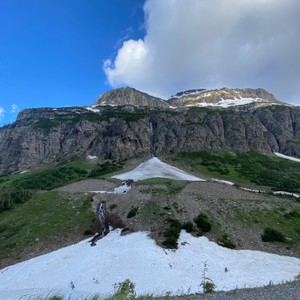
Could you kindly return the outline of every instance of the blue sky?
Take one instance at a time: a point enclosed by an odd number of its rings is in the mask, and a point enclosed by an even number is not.
[[[143,5],[144,1],[140,0],[31,0],[0,0],[0,108],[4,115],[0,121],[0,125],[6,124],[15,118],[18,110],[30,107],[42,107],[87,105],[97,100],[98,95],[111,89],[103,70],[103,60],[114,57],[123,40],[131,38],[135,39],[143,36]]]
[[[114,88],[128,85],[153,95],[166,99],[176,92],[196,88],[263,88],[274,94],[280,100],[300,106],[300,20],[299,16],[300,6],[299,0],[133,0],[0,0],[0,126],[14,121],[19,110],[32,107],[55,107],[89,105],[97,100],[98,95]]]

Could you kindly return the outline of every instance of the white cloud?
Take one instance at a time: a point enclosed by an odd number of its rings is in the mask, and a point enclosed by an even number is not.
[[[276,95],[279,99],[300,104],[300,62],[299,58],[300,48],[300,19],[298,15],[300,8],[300,1],[296,0],[180,0],[147,0],[144,6],[145,17],[146,35],[142,40],[129,40],[124,42],[114,61],[107,60],[103,66],[109,82],[113,87],[121,85],[130,85],[154,95],[166,98],[177,91],[193,88],[244,87],[263,87]]]
[[[0,106],[0,122],[4,116],[5,111],[3,107]]]
[[[11,107],[11,108],[10,112],[13,113],[17,113],[19,110],[18,106],[16,104],[12,104]]]

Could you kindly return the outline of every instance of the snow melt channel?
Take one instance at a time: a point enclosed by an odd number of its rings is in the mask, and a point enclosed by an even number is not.
[[[131,179],[135,181],[151,178],[167,178],[176,180],[199,181],[205,181],[205,180],[195,176],[189,174],[175,167],[169,165],[163,162],[156,157],[154,157],[141,164],[130,172],[125,173],[117,175],[111,177],[122,180]]]

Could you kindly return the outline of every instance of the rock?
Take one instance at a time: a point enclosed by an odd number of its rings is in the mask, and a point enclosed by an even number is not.
[[[184,107],[173,109],[166,107],[153,107],[154,103],[166,103],[161,100],[150,100],[142,93],[132,89],[114,90],[117,95],[124,93],[135,100],[125,100],[133,105],[111,106],[99,106],[96,111],[87,110],[85,107],[28,109],[20,112],[16,123],[0,128],[0,173],[20,171],[53,164],[62,159],[66,160],[91,155],[96,156],[100,159],[120,159],[129,158],[139,155],[147,155],[154,154],[158,156],[171,153],[192,152],[204,150],[213,151],[247,151],[252,150],[266,154],[277,152],[296,157],[300,157],[300,107],[296,107],[280,104],[264,106],[248,105],[223,109],[218,108]],[[264,95],[264,90],[255,90],[256,95]],[[141,107],[134,106],[136,104],[149,105]],[[113,91],[109,94],[112,98]]]

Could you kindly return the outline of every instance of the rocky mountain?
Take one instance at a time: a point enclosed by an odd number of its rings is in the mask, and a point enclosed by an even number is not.
[[[61,159],[68,159],[93,155],[102,158],[120,159],[133,157],[137,155],[149,155],[153,153],[157,155],[205,150],[214,151],[247,151],[252,150],[270,154],[274,151],[293,156],[300,157],[300,107],[294,107],[281,104],[270,94],[263,90],[236,90],[198,91],[194,94],[188,93],[171,99],[170,103],[180,106],[176,108],[169,108],[168,102],[153,97],[133,89],[125,88],[112,91],[100,97],[97,103],[90,107],[28,109],[21,112],[16,122],[0,129],[0,173],[26,170],[55,163]],[[264,100],[267,106],[262,106],[255,103],[224,108],[212,107],[200,107],[196,105],[190,108],[188,103],[197,103],[201,100],[209,98],[211,102],[220,100],[216,97],[219,92],[225,97],[257,97]]]
[[[104,94],[99,96],[97,102],[92,107],[103,106],[107,105],[112,106],[131,105],[141,107],[141,106],[154,107],[169,107],[170,105],[165,101],[159,98],[154,97],[130,87],[123,88],[119,88],[108,92]]]
[[[183,92],[178,93],[170,98],[168,102],[171,105],[176,107],[181,106],[197,106],[201,107],[206,106],[225,107],[241,105],[244,105],[252,103],[256,103],[262,105],[266,105],[281,104],[274,96],[263,89],[235,89],[221,88],[223,89],[209,90],[201,89],[195,90],[191,90]]]

